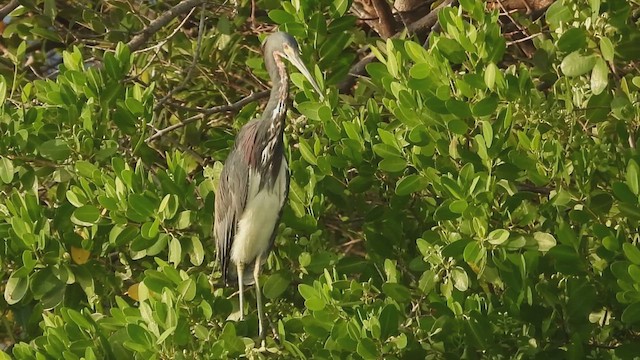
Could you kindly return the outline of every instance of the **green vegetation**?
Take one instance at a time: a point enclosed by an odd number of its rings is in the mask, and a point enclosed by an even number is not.
[[[5,53],[0,62],[0,256],[2,335],[10,347],[0,359],[207,359],[247,357],[337,359],[501,359],[519,358],[630,359],[640,354],[640,130],[640,3],[636,0],[556,0],[539,19],[520,12],[506,17],[480,0],[461,0],[457,6],[443,7],[424,48],[423,37],[403,32],[384,41],[350,14],[350,0],[257,1],[254,25],[250,0],[239,1],[237,6],[188,0],[189,9],[152,32],[148,24],[179,2],[105,0],[97,5],[25,0],[12,13],[1,39]],[[212,232],[214,193],[223,163],[239,127],[258,114],[268,79],[258,48],[271,23],[297,37],[304,58],[327,95],[323,101],[294,73],[286,139],[291,175],[290,198],[262,281],[271,328],[266,349],[258,349],[254,292],[246,292],[250,312],[245,322],[227,320],[238,307],[234,289],[222,287],[215,260]],[[337,89],[364,49],[376,56],[353,88],[340,95]],[[255,91],[255,100],[223,109],[214,107],[239,101]],[[513,28],[530,38],[510,38]],[[529,44],[530,57],[518,44]]]

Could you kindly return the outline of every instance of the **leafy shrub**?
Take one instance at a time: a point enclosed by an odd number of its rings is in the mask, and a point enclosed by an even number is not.
[[[204,7],[194,12],[213,17],[197,37],[163,28],[158,48],[130,50],[123,42],[146,25],[126,4],[109,0],[110,10],[83,9],[82,14],[64,14],[99,36],[109,46],[74,45],[52,26],[63,11],[50,2],[17,8],[5,32],[11,69],[0,72],[0,181],[0,269],[4,281],[3,322],[16,343],[11,352],[16,359],[207,358],[254,356],[333,358],[633,358],[640,350],[640,249],[638,245],[640,158],[637,151],[640,77],[638,73],[638,4],[619,0],[595,1],[556,0],[540,20],[514,15],[525,31],[536,35],[530,40],[537,50],[530,61],[519,59],[502,32],[498,10],[486,10],[484,2],[467,0],[438,12],[440,31],[430,35],[426,48],[410,36],[381,40],[367,37],[348,13],[349,1],[257,2],[273,22],[300,39],[303,55],[328,95],[320,102],[294,73],[294,99],[286,139],[292,177],[290,198],[262,281],[272,333],[265,349],[256,349],[257,319],[254,310],[244,322],[229,321],[238,305],[232,289],[222,288],[214,266],[211,233],[215,189],[224,160],[238,128],[260,112],[256,102],[244,106],[234,117],[206,114],[201,107],[219,105],[260,88],[260,82],[245,79],[239,86],[221,76],[246,76],[248,66],[261,80],[267,79],[260,55],[245,48],[259,44],[240,33],[250,11],[248,4],[231,20]],[[58,41],[68,45],[61,54],[62,64],[47,77],[39,80],[25,63],[29,41]],[[376,57],[351,94],[339,95],[336,88],[365,44]],[[197,120],[153,140],[153,133],[192,116]],[[140,14],[160,5],[151,2],[138,8]]]

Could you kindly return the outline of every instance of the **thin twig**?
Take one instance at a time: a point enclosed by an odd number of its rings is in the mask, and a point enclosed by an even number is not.
[[[182,90],[191,77],[196,66],[199,56],[204,30],[204,3],[203,5],[201,16],[198,31],[198,36],[195,50],[193,56],[192,61],[190,65],[186,75],[180,83],[180,84],[171,90],[164,96],[159,100],[154,109],[156,111],[170,98],[178,91]]]
[[[504,13],[504,15],[508,17],[511,22],[524,34],[527,34],[525,29],[517,22],[515,20],[511,15],[511,14],[505,7],[502,2],[502,0],[497,0],[497,2],[499,6]]]
[[[511,46],[515,44],[527,41],[536,37],[542,35],[542,33],[537,33],[530,35],[520,39],[507,42],[506,45],[507,46]]]
[[[145,140],[147,143],[153,141],[169,132],[185,126],[189,124],[202,119],[206,116],[216,113],[237,111],[245,105],[259,99],[266,98],[270,93],[269,89],[261,92],[255,93],[236,102],[228,105],[223,105],[205,109],[203,109],[201,113],[190,117],[178,123],[159,130],[154,134]]]
[[[138,34],[131,39],[127,44],[127,45],[131,51],[136,51],[145,43],[146,43],[151,36],[169,23],[176,17],[182,14],[191,11],[194,7],[206,2],[206,0],[183,0],[153,21]]]
[[[182,29],[185,24],[191,16],[195,10],[197,8],[193,7],[185,17],[181,23],[165,38],[157,44],[151,46],[143,49],[140,49],[133,52],[136,53],[140,53],[155,49],[159,49],[160,48],[164,45],[172,38],[176,35],[179,30]]]

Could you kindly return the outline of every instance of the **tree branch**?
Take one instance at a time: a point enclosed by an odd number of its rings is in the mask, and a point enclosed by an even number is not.
[[[183,0],[169,10],[153,21],[138,34],[131,39],[127,44],[130,50],[133,51],[137,50],[155,33],[170,22],[176,17],[182,14],[190,11],[195,7],[206,2],[206,0]]]
[[[174,88],[167,93],[164,97],[160,99],[154,109],[156,111],[169,99],[177,92],[182,90],[190,79],[197,64],[201,47],[204,31],[204,6],[203,4],[198,30],[198,34],[195,51],[194,52],[191,65],[190,65],[186,75],[182,80],[179,85]]]
[[[371,53],[364,57],[351,67],[348,73],[348,77],[340,83],[338,85],[338,89],[340,93],[347,93],[355,85],[356,79],[364,74],[367,63],[368,64],[375,60],[375,56]],[[425,16],[412,23],[407,26],[407,31],[410,33],[417,33],[433,27],[437,22],[437,16],[440,10],[445,7],[450,5],[454,0],[446,0],[435,8]],[[392,38],[396,38],[402,36],[402,31],[393,35]]]
[[[454,2],[451,0],[447,0],[442,3],[435,8],[425,16],[410,24],[407,29],[411,33],[415,33],[430,29],[437,23],[437,17],[440,10],[445,7],[449,6]]]
[[[259,99],[265,98],[270,94],[270,90],[265,90],[251,95],[231,104],[218,106],[201,110],[201,113],[190,117],[178,123],[159,130],[144,141],[148,143],[157,139],[172,131],[185,126],[189,124],[202,119],[206,116],[216,113],[227,112],[234,112],[239,110],[245,105]]]
[[[17,0],[11,0],[10,2],[1,8],[0,9],[0,21],[2,21],[5,17],[19,6],[19,1]]]
[[[378,18],[378,29],[379,33],[383,39],[388,38],[394,34],[395,30],[395,21],[392,12],[391,8],[386,0],[372,0],[372,4],[377,14]]]

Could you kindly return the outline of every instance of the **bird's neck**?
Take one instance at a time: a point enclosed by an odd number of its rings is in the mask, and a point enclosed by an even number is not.
[[[269,100],[266,106],[263,119],[267,124],[269,129],[275,129],[275,132],[271,131],[270,130],[269,135],[277,136],[281,134],[286,114],[286,108],[289,92],[289,78],[284,61],[277,53],[274,53],[273,60],[273,65],[276,70],[271,72],[272,89]]]
[[[262,152],[261,156],[263,164],[272,161],[271,154],[277,153],[276,147],[282,146],[283,139],[282,138],[287,107],[287,103],[289,92],[289,78],[284,61],[279,55],[274,54],[272,66],[277,70],[270,72],[271,78],[273,85],[270,98],[263,114],[263,119],[261,125],[264,131],[260,132],[265,136],[263,140],[265,146]],[[266,68],[270,68],[269,63]]]

